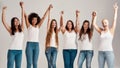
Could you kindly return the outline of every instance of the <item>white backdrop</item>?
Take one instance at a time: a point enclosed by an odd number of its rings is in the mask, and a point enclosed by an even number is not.
[[[59,21],[60,15],[59,15],[61,10],[63,10],[65,14],[64,13],[64,18],[65,22],[69,19],[73,20],[75,23],[75,11],[76,9],[80,10],[80,25],[86,19],[90,20],[91,22],[91,12],[94,10],[98,11],[97,12],[98,20],[97,18],[97,22],[101,27],[101,21],[103,18],[107,18],[109,20],[110,24],[110,26],[113,20],[113,4],[116,2],[118,2],[119,8],[118,15],[117,26],[114,39],[113,41],[113,45],[115,56],[115,68],[120,68],[120,53],[119,55],[120,49],[120,26],[120,15],[120,0],[75,0],[77,1],[73,0],[22,0],[24,1],[26,13],[29,14],[32,12],[34,12],[38,13],[41,18],[48,7],[50,5],[48,4],[53,4],[53,8],[51,12],[51,17],[56,19],[59,25]],[[11,41],[11,37],[10,36],[6,30],[3,26],[2,22],[1,21],[1,17],[0,19],[0,68],[6,68],[7,66],[7,51],[9,47]],[[6,13],[6,19],[8,23],[9,25],[10,23],[11,18],[15,16],[19,18],[20,20],[21,10],[19,4],[20,0],[0,0],[0,11],[2,6],[6,6],[8,7]],[[47,68],[47,61],[45,55],[45,51],[44,46],[46,34],[46,29],[47,17],[46,19],[42,25],[40,29],[40,52],[38,64],[38,68]],[[92,63],[92,68],[98,68],[98,58],[97,60],[98,54],[98,50],[97,48],[99,44],[99,35],[95,30],[94,33],[93,39],[94,51],[94,55]],[[64,65],[63,64],[63,58],[62,54],[63,38],[61,32],[59,35],[59,40],[60,44],[59,49],[57,60],[57,68],[63,68]],[[22,68],[26,68],[26,60],[25,53],[26,41],[27,35],[27,31],[26,28],[24,32],[25,34],[25,39],[23,47],[22,67]],[[77,58],[78,58],[77,56],[75,62],[74,67],[77,68]],[[1,10],[0,12],[0,16],[1,16]],[[85,63],[84,66],[83,68],[85,68]]]

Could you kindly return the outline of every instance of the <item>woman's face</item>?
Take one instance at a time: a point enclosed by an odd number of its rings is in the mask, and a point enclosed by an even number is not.
[[[107,19],[103,19],[102,22],[102,26],[105,27],[103,28],[108,27],[109,23]]]
[[[37,21],[37,18],[35,16],[32,20],[32,25],[36,25]]]
[[[53,21],[52,24],[52,28],[55,28],[57,26],[56,21]]]
[[[16,27],[17,26],[20,24],[18,19],[14,19],[14,23]]]
[[[73,23],[69,22],[67,24],[68,29],[72,29],[72,24]]]
[[[83,25],[83,27],[86,31],[88,29],[89,25],[88,21],[87,23],[86,21]]]

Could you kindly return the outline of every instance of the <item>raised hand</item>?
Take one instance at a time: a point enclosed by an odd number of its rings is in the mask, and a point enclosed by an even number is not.
[[[49,6],[49,10],[54,7],[53,6],[51,3]]]
[[[20,2],[21,9],[22,7],[23,9],[24,2]]]
[[[3,10],[6,10],[7,8],[7,6],[5,6],[4,5]]]
[[[63,15],[64,13],[64,11],[60,11],[62,12],[59,14]]]
[[[118,6],[116,2],[113,6],[116,11],[118,8]]]
[[[76,10],[76,17],[78,17],[80,12],[79,10]]]
[[[94,10],[92,13],[92,17],[95,17],[96,16],[96,12]]]

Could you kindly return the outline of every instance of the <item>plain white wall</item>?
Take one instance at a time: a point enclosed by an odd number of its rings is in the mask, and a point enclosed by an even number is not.
[[[63,10],[65,14],[64,15],[64,20],[65,22],[69,19],[73,20],[75,23],[75,11],[76,9],[80,10],[80,25],[86,19],[90,20],[91,22],[91,15],[92,11],[96,10],[97,12],[98,20],[97,18],[97,22],[101,27],[101,21],[103,18],[107,18],[109,20],[110,24],[110,26],[113,20],[113,4],[116,2],[118,2],[119,7],[117,23],[117,26],[114,39],[113,41],[113,45],[115,56],[116,61],[115,62],[115,68],[119,68],[120,66],[120,58],[119,60],[120,54],[119,55],[120,49],[120,32],[119,28],[120,24],[119,19],[120,21],[120,0],[75,0],[77,1],[73,0],[23,0],[24,2],[26,13],[29,14],[32,12],[34,12],[38,13],[41,18],[48,7],[50,5],[48,4],[53,4],[53,8],[51,12],[51,17],[56,19],[59,25],[59,21],[60,15],[59,15],[61,10]],[[10,35],[8,33],[5,28],[4,28],[0,18],[0,68],[6,68],[7,66],[7,52],[10,45],[11,39]],[[15,16],[19,18],[20,20],[21,16],[21,12],[20,8],[19,3],[21,0],[0,0],[0,11],[3,5],[8,7],[6,13],[6,19],[8,24],[10,24],[10,22],[11,18]],[[42,25],[40,29],[40,53],[38,63],[38,68],[47,68],[47,61],[46,59],[44,46],[46,34],[46,29],[47,17],[46,19]],[[93,39],[94,51],[94,55],[92,64],[92,68],[98,68],[98,58],[97,60],[98,55],[98,51],[97,47],[99,44],[99,35],[95,30],[94,33]],[[57,58],[57,68],[63,68],[64,65],[63,64],[62,47],[64,45],[62,40],[63,40],[62,34],[60,32],[59,37],[60,44],[59,49],[59,50]],[[26,28],[24,32],[25,34],[25,39],[23,47],[22,67],[22,68],[26,68],[26,60],[25,51],[26,45],[27,31]],[[75,64],[74,63],[75,68],[77,68],[77,58],[79,57],[76,57]],[[0,12],[0,16],[1,16],[1,10]],[[83,68],[85,68],[85,63],[84,66]],[[78,53],[79,55],[79,50]]]

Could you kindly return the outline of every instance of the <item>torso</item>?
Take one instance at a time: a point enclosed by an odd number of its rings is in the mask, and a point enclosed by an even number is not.
[[[113,51],[112,44],[113,36],[110,31],[111,30],[106,31],[108,32],[102,31],[100,37],[101,39],[99,40],[101,40],[99,48],[99,51]]]
[[[37,27],[33,27],[31,24],[28,28],[28,41],[31,42],[39,42],[39,29],[37,25]]]
[[[64,37],[64,42],[63,49],[77,49],[77,43],[76,45],[77,41],[76,39],[77,39],[75,31],[74,30],[70,32],[66,31],[65,30]]]
[[[24,33],[22,32],[16,32],[15,35],[11,35],[12,39],[12,44],[11,42],[10,50],[22,50],[23,43],[24,37]]]

